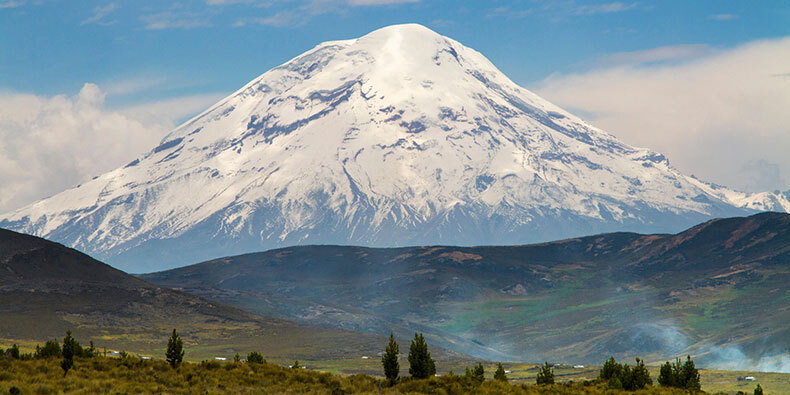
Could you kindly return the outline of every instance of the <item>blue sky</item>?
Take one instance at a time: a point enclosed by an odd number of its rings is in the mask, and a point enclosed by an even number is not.
[[[268,1],[220,0],[170,2],[162,1],[49,1],[0,0],[0,66],[0,89],[48,95],[77,92],[86,81],[106,85],[137,80],[141,86],[108,99],[121,102],[153,99],[190,93],[234,90],[258,75],[325,40],[355,38],[385,25],[417,21],[482,52],[516,82],[528,87],[551,74],[588,68],[607,54],[674,45],[703,44],[714,47],[731,47],[750,40],[787,35],[790,23],[790,9],[786,2],[704,1],[617,2],[533,1],[388,1],[382,0],[326,1],[272,0]],[[142,86],[147,79],[153,86]]]
[[[786,1],[570,1],[328,0],[276,0],[110,1],[0,0],[0,212],[19,207],[119,166],[147,150],[176,125],[257,76],[324,41],[358,37],[383,26],[400,23],[420,23],[483,53],[511,79],[630,143],[663,152],[678,169],[710,181],[748,191],[790,189],[790,128],[790,4]]]

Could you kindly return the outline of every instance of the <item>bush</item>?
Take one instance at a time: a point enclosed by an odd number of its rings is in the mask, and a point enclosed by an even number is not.
[[[255,351],[251,351],[247,356],[246,359],[247,363],[258,364],[262,364],[266,363],[266,361],[263,356],[263,355]]]
[[[756,388],[755,389],[753,394],[756,395],[763,395],[763,390],[760,384],[757,384]]]
[[[485,379],[484,377],[485,373],[484,368],[482,365],[482,363],[478,363],[478,365],[474,367],[471,371],[471,377],[476,381],[481,384]]]
[[[34,359],[57,358],[62,357],[60,344],[57,341],[51,340],[47,341],[43,347],[37,346],[34,355]]]
[[[620,364],[611,356],[604,364],[599,372],[599,379],[607,384],[607,388],[618,389],[622,389],[632,391],[642,389],[648,385],[652,385],[652,380],[647,369],[642,360],[636,357],[636,365],[632,367],[626,364]]]
[[[670,387],[681,388],[689,390],[700,390],[701,386],[699,373],[689,355],[688,354],[687,359],[683,364],[678,357],[675,363],[671,365],[668,361],[662,365],[659,373],[658,382],[661,386]]]
[[[20,353],[19,348],[17,344],[13,344],[13,346],[9,348],[4,352],[5,356],[11,359],[19,359],[20,357]]]
[[[539,385],[554,384],[555,380],[554,379],[554,374],[553,370],[549,364],[546,362],[540,369],[537,375],[536,379],[536,383]]]

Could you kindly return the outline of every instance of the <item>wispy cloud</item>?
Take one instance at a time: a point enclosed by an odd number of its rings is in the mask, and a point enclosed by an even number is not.
[[[145,29],[150,30],[177,29],[185,29],[212,26],[208,16],[202,13],[177,10],[168,10],[160,12],[141,16],[140,19],[145,25]]]
[[[699,58],[710,55],[716,52],[714,48],[703,44],[688,44],[686,45],[666,46],[645,50],[615,53],[603,56],[596,61],[595,65],[603,67],[651,65],[659,63],[670,62],[685,61]]]
[[[105,26],[111,25],[117,23],[117,20],[105,20],[105,16],[106,17],[119,7],[115,3],[111,3],[104,6],[99,6],[94,9],[93,16],[87,18],[80,23],[82,25],[91,24],[95,24]]]
[[[718,49],[705,56],[686,61],[635,65],[620,64],[575,74],[553,76],[545,80],[538,91],[542,96],[572,111],[587,114],[592,123],[613,133],[629,143],[654,149],[667,155],[678,168],[714,182],[746,190],[769,187],[784,190],[790,187],[790,158],[785,149],[790,146],[790,135],[787,130],[790,120],[790,78],[776,78],[786,72],[790,63],[790,36],[781,39],[757,41],[729,49]],[[684,53],[695,54],[697,47],[680,50],[643,50],[634,62],[659,59],[685,57]],[[699,48],[703,53],[709,49]]]
[[[373,6],[394,4],[409,3],[416,3],[421,0],[347,0],[347,3],[352,6]]]
[[[638,3],[632,3],[612,2],[608,3],[591,5],[578,5],[573,8],[573,13],[577,15],[586,15],[603,14],[621,12],[633,9],[637,7]]]
[[[0,1],[0,9],[5,8],[13,8],[21,6],[25,4],[25,1],[6,0],[8,1]]]
[[[342,13],[350,8],[383,6],[412,3],[418,3],[422,0],[291,0],[269,1],[239,0],[209,0],[208,4],[213,5],[247,4],[260,9],[265,8],[270,9],[275,7],[276,11],[269,11],[268,15],[255,16],[253,11],[251,16],[238,19],[233,25],[237,27],[242,27],[252,25],[263,25],[279,27],[299,26],[303,25],[316,16],[331,13]]]
[[[525,17],[533,13],[533,9],[518,9],[514,10],[509,7],[505,6],[501,6],[490,9],[486,14],[486,18],[504,17],[510,19],[516,19]]]
[[[733,20],[738,18],[738,16],[733,14],[714,14],[709,16],[708,15],[708,19],[716,21],[728,21]]]

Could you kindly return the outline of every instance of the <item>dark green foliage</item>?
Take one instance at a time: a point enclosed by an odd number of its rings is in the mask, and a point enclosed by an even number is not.
[[[257,364],[261,364],[266,363],[266,361],[263,356],[263,355],[256,351],[252,351],[247,355],[246,359],[247,363]]]
[[[607,381],[615,377],[619,378],[622,374],[622,365],[616,362],[615,357],[610,357],[604,364],[601,369],[599,373],[599,378],[603,381]]]
[[[397,380],[399,373],[399,364],[398,360],[399,352],[399,347],[396,341],[395,341],[393,333],[390,334],[389,342],[386,348],[385,353],[382,357],[382,363],[385,376],[390,383],[390,384],[394,384]]]
[[[675,376],[673,373],[673,368],[671,364],[667,361],[666,363],[661,366],[659,376],[657,380],[659,385],[666,387],[675,387],[676,385],[675,380],[674,382]]]
[[[239,363],[241,359],[239,354],[237,353],[236,353],[233,360],[234,360],[234,363]]]
[[[68,372],[74,365],[74,356],[80,354],[79,345],[76,340],[72,336],[71,331],[67,331],[63,341],[62,352],[62,356],[61,367],[64,371],[64,378]]]
[[[172,334],[168,341],[168,344],[166,352],[166,359],[168,363],[172,368],[176,368],[182,363],[184,354],[183,347],[183,342],[175,329],[174,328]]]
[[[553,370],[549,364],[546,362],[540,369],[537,375],[536,379],[536,383],[539,385],[554,384],[554,374]]]
[[[636,358],[636,365],[632,367],[626,364],[617,363],[613,357],[610,357],[604,364],[599,372],[599,380],[606,382],[608,388],[617,389],[622,389],[632,391],[642,389],[648,385],[652,385],[652,380],[646,367],[641,359]]]
[[[14,386],[9,389],[9,394],[12,395],[20,395],[21,393],[20,389],[18,387]]]
[[[683,364],[678,357],[673,365],[667,362],[661,366],[658,382],[661,386],[681,388],[691,390],[700,390],[701,386],[699,373],[689,355]]]
[[[757,384],[756,388],[754,390],[754,395],[763,395],[763,390],[760,384]]]
[[[501,363],[498,363],[497,370],[495,371],[494,378],[496,380],[507,382],[507,378],[504,367]]]
[[[34,358],[38,359],[58,357],[61,357],[61,349],[60,344],[56,341],[50,340],[45,343],[43,347],[36,345],[36,349],[34,354]]]
[[[292,369],[300,369],[301,367],[298,360],[295,360],[293,364],[291,366]]]
[[[19,348],[17,344],[13,344],[13,346],[9,348],[5,351],[5,356],[11,359],[19,359],[20,357],[20,353]]]
[[[478,363],[478,365],[474,367],[471,371],[471,377],[476,381],[480,383],[484,382],[484,377],[485,373],[484,368],[481,363]]]
[[[411,343],[408,358],[410,364],[409,373],[413,378],[424,379],[433,376],[436,372],[434,359],[432,359],[423,335],[415,333],[415,336]]]

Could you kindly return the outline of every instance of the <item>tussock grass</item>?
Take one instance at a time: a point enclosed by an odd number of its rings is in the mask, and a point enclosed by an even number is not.
[[[169,394],[218,393],[248,394],[273,393],[328,394],[379,394],[443,394],[603,394],[620,393],[605,388],[603,384],[591,381],[540,386],[525,384],[512,384],[490,380],[480,383],[466,377],[448,375],[421,380],[403,378],[395,386],[389,387],[381,378],[360,374],[344,376],[304,369],[292,369],[272,364],[253,364],[211,361],[196,363],[186,362],[174,370],[163,360],[145,360],[135,357],[119,358],[101,357],[76,359],[74,367],[65,378],[58,359],[24,360],[0,359],[0,394],[7,394],[13,386],[18,388],[21,394],[90,394],[94,393],[131,394],[165,393]],[[685,394],[683,391],[653,387],[647,390],[636,392],[646,394]]]

